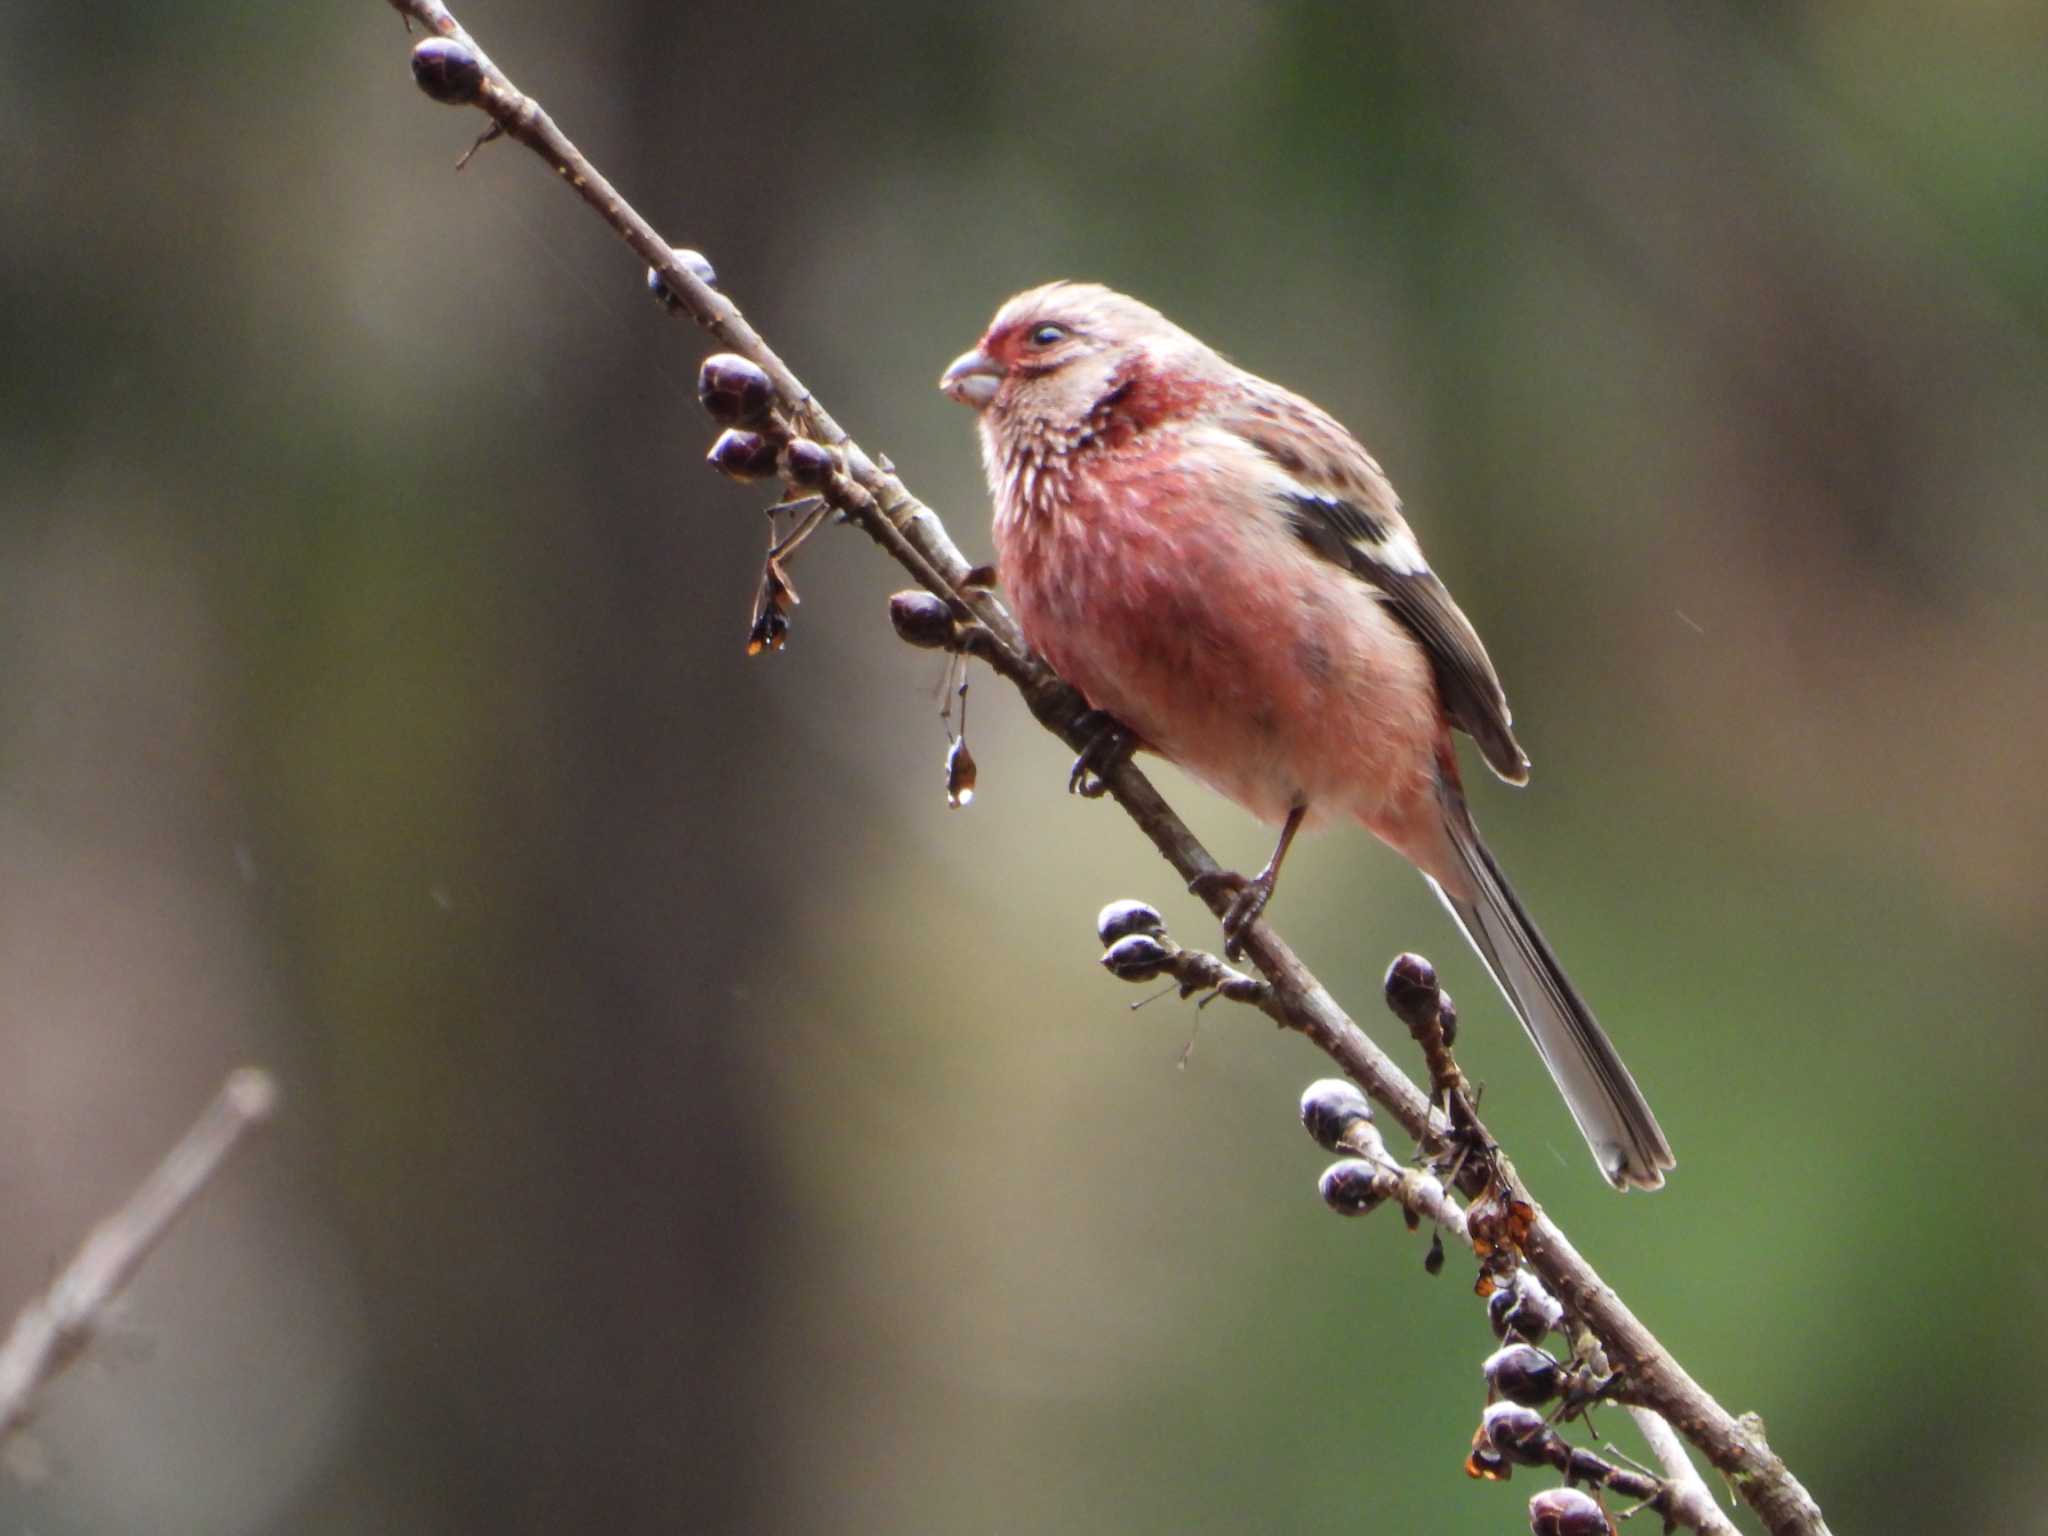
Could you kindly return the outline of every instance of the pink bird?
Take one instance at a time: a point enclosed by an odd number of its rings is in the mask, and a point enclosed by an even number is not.
[[[947,368],[940,388],[977,411],[1001,578],[1025,637],[1110,723],[1075,774],[1137,747],[1157,752],[1281,830],[1272,859],[1257,877],[1227,876],[1236,893],[1223,925],[1233,954],[1271,896],[1290,843],[1302,826],[1349,815],[1417,866],[1450,910],[1529,1033],[1606,1178],[1618,1188],[1657,1188],[1676,1161],[1642,1093],[1483,844],[1465,802],[1451,730],[1467,732],[1498,777],[1522,785],[1528,772],[1500,681],[1475,631],[1427,563],[1380,465],[1343,426],[1308,400],[1241,369],[1146,305],[1098,285],[1057,282],[1019,294],[1002,306],[977,346]]]

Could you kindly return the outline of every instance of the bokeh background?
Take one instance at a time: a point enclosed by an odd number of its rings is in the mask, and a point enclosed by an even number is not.
[[[787,652],[741,655],[767,497],[711,476],[691,382],[706,343],[647,301],[637,261],[524,151],[500,145],[451,170],[481,122],[416,92],[398,18],[375,0],[317,7],[113,1],[0,9],[0,869],[0,1310],[27,1298],[241,1061],[280,1075],[285,1116],[176,1233],[0,1478],[0,1530],[78,1532],[1521,1530],[1535,1476],[1479,1487],[1460,1471],[1490,1341],[1464,1265],[1428,1279],[1420,1236],[1325,1213],[1293,1103],[1320,1058],[1238,1009],[1176,1004],[1145,1008],[1094,966],[1097,906],[1144,895],[1194,940],[1206,921],[1114,809],[1064,795],[1065,753],[986,680],[971,695],[980,797],[945,808],[939,662],[891,637],[883,601],[904,579],[851,532],[808,548]],[[669,236],[710,254],[728,290],[844,421],[986,554],[986,506],[968,421],[931,386],[1008,292],[1058,274],[1110,280],[1353,423],[1391,469],[1427,545],[1499,658],[1537,769],[1530,790],[1476,789],[1480,820],[1657,1103],[1682,1167],[1656,1198],[1609,1195],[1527,1049],[1419,882],[1362,834],[1331,833],[1296,853],[1275,920],[1369,1025],[1384,962],[1419,947],[1459,993],[1489,1115],[1558,1219],[1725,1404],[1759,1412],[1841,1529],[2044,1530],[2042,1033],[2048,732],[2048,9],[2039,4],[1702,6],[722,5],[471,0],[458,14]],[[1166,788],[1225,860],[1254,867],[1267,833],[1167,771]]]

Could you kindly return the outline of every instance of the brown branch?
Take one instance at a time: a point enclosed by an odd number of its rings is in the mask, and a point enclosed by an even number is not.
[[[246,1133],[272,1116],[278,1094],[273,1080],[263,1071],[247,1067],[230,1074],[213,1101],[122,1208],[101,1222],[45,1293],[23,1308],[0,1352],[0,1443],[29,1419],[37,1393],[78,1358],[102,1324],[107,1309],[168,1232],[214,1178]]]
[[[1028,649],[1007,609],[982,586],[934,513],[911,494],[891,468],[863,453],[726,296],[703,280],[590,163],[535,100],[516,89],[439,0],[387,0],[395,9],[471,55],[414,70],[431,96],[476,106],[492,120],[482,140],[507,135],[535,152],[650,266],[669,291],[672,312],[691,318],[726,348],[759,366],[772,381],[779,409],[793,430],[839,451],[844,463],[813,489],[872,538],[977,637],[974,652],[1017,688],[1034,717],[1078,753],[1090,744],[1085,702]],[[1720,1407],[1671,1357],[1539,1208],[1527,1237],[1525,1258],[1628,1377],[1631,1401],[1662,1414],[1738,1488],[1775,1536],[1826,1536],[1819,1507],[1757,1434]],[[1418,1141],[1437,1142],[1450,1127],[1426,1096],[1357,1025],[1269,925],[1259,920],[1247,931],[1247,955],[1267,985],[1252,1004],[1315,1043]],[[1192,883],[1220,868],[1140,771],[1124,760],[1103,775],[1110,794],[1183,880]],[[1476,1194],[1491,1167],[1513,1170],[1500,1158],[1467,1162],[1459,1187]],[[1205,881],[1211,911],[1222,917],[1229,892]]]

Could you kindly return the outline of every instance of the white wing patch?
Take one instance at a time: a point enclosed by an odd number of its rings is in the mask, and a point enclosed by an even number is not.
[[[1418,576],[1429,572],[1429,567],[1411,530],[1398,516],[1387,517],[1362,508],[1358,504],[1311,489],[1287,478],[1279,482],[1280,495],[1287,501],[1312,514],[1342,538],[1346,545],[1363,560],[1399,576]]]

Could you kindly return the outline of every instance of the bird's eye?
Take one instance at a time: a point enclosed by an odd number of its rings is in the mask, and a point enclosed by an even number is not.
[[[1069,334],[1067,328],[1056,323],[1048,322],[1037,326],[1029,334],[1029,343],[1036,348],[1049,348],[1065,338]]]

